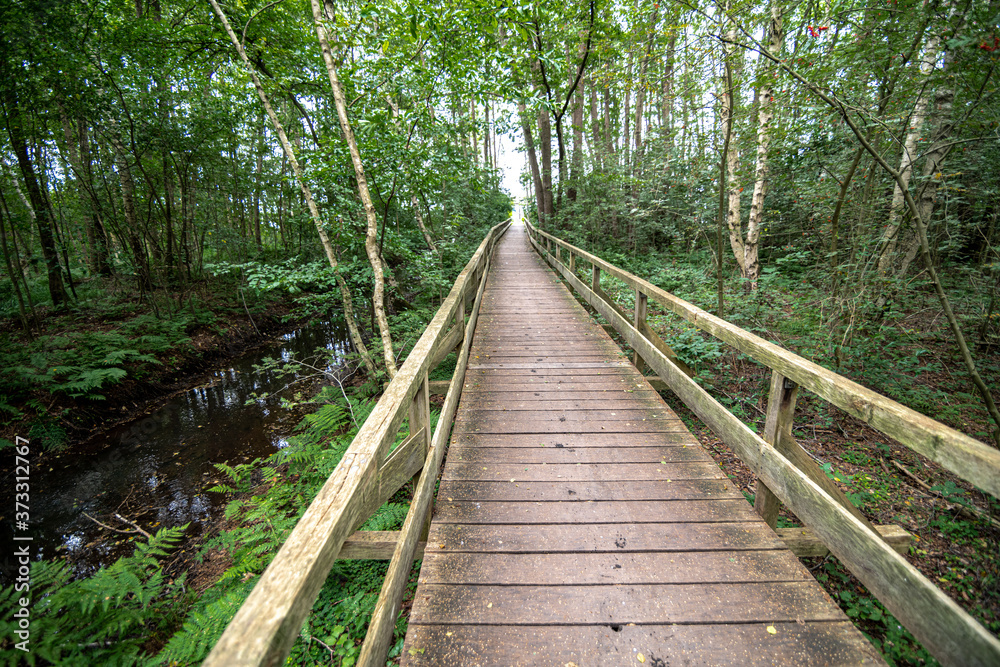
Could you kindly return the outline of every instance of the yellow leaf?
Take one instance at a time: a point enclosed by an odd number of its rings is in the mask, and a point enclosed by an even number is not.
[[[492,608],[493,605],[491,601],[490,603],[487,604],[487,608]]]
[[[777,631],[775,627],[770,625],[766,627],[766,629],[768,633],[773,635],[777,633]]]
[[[639,653],[638,655],[637,653],[637,659],[640,663],[644,663],[645,662],[645,658],[643,654]]]

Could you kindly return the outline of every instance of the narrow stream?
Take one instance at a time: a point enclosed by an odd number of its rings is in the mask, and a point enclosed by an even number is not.
[[[85,445],[51,460],[42,468],[32,467],[31,487],[32,550],[34,559],[66,558],[81,576],[130,553],[129,535],[98,526],[95,519],[116,530],[127,531],[133,528],[115,515],[134,521],[150,534],[161,528],[189,524],[188,537],[200,535],[208,520],[222,510],[223,496],[206,490],[225,478],[213,465],[224,462],[233,465],[268,455],[282,448],[302,415],[282,407],[279,394],[247,404],[254,394],[277,392],[288,384],[290,378],[277,378],[274,373],[253,370],[266,357],[286,359],[307,357],[316,347],[325,347],[341,359],[350,350],[346,332],[327,324],[304,328],[281,337],[277,343],[257,349],[232,362],[230,367],[211,374],[212,381],[174,396],[156,410],[94,438]]]

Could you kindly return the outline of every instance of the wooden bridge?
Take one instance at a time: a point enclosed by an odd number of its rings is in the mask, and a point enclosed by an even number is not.
[[[356,439],[206,661],[205,665],[266,665],[283,663],[335,558],[392,558],[358,664],[383,666],[413,559],[423,557],[402,658],[403,665],[809,665],[882,664],[880,655],[831,600],[789,547],[806,554],[829,548],[945,665],[1000,665],[1000,642],[900,556],[909,536],[896,527],[871,526],[790,436],[796,393],[801,385],[995,495],[1000,494],[999,452],[735,327],[587,253],[533,228],[497,226],[488,235]],[[724,409],[685,373],[686,368],[644,321],[649,299],[774,369],[764,437],[760,437]],[[670,387],[759,477],[755,507],[750,506],[650,384]],[[414,474],[419,474],[409,515],[399,533],[361,533],[354,530]],[[635,288],[634,309],[627,313],[600,288],[602,271]],[[633,355],[629,359],[570,293],[567,283],[629,342]],[[446,391],[428,382],[427,374],[458,345],[457,367]],[[811,529],[773,530],[780,501],[785,503]],[[439,388],[446,396],[436,431],[430,435],[428,395]],[[581,280],[578,263],[590,263],[590,283]],[[407,438],[393,448],[405,418]],[[641,367],[650,367],[659,377],[643,377]]]

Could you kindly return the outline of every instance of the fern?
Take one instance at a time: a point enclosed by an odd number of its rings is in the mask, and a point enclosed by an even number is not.
[[[239,583],[222,597],[191,613],[185,621],[181,630],[174,635],[159,654],[147,664],[154,665],[195,664],[201,662],[221,636],[225,628],[235,615],[254,587],[257,579],[251,579]]]
[[[150,638],[170,628],[178,611],[186,605],[186,596],[183,591],[184,577],[167,583],[159,560],[179,541],[187,527],[181,526],[160,531],[146,541],[137,541],[135,554],[118,560],[87,579],[71,581],[71,572],[64,562],[35,561],[31,566],[32,633],[30,654],[17,653],[31,664],[88,665],[135,665],[143,661],[143,646]],[[1,595],[0,600],[0,628],[6,636],[12,636],[13,607],[19,603],[15,596]]]

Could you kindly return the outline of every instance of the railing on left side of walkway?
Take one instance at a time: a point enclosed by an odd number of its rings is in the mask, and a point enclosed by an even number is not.
[[[586,302],[610,322],[644,363],[754,472],[759,483],[754,507],[773,529],[780,503],[785,503],[930,652],[944,664],[964,667],[1000,665],[1000,641],[888,544],[876,529],[844,496],[791,435],[797,389],[803,387],[1000,499],[1000,451],[961,433],[713,315],[585,251],[526,223],[532,246]],[[644,323],[649,299],[772,370],[764,435],[759,436],[696,383],[678,363],[669,347]],[[635,289],[635,309],[630,315],[599,286],[603,271]],[[591,264],[591,278],[589,286],[577,274],[577,260]]]
[[[449,294],[354,439],[338,465],[296,525],[203,664],[212,667],[283,665],[332,566],[345,546],[356,557],[369,557],[371,542],[355,531],[408,480],[420,473],[405,523],[399,534],[388,536],[395,544],[390,565],[357,665],[384,666],[396,619],[420,536],[428,523],[436,479],[462,389],[466,365],[493,250],[509,226],[509,220],[492,228],[456,281]],[[428,374],[461,342],[461,350],[433,437],[430,432]],[[409,421],[409,436],[389,453],[405,417]],[[475,296],[468,325],[465,316],[467,300]]]

